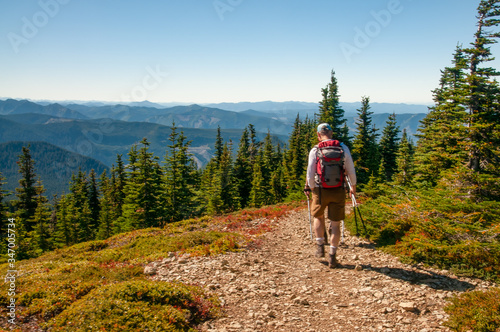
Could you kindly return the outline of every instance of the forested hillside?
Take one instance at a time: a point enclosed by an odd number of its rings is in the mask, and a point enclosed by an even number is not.
[[[95,160],[60,148],[54,145],[44,142],[29,142],[13,141],[15,142],[0,143],[0,172],[5,179],[4,190],[14,192],[21,178],[18,162],[23,147],[29,147],[31,152],[31,156],[35,162],[36,174],[45,187],[45,194],[50,200],[55,195],[61,195],[69,192],[69,185],[72,174],[76,173],[80,169],[84,172],[89,173],[92,169],[100,174],[109,168],[100,162]]]

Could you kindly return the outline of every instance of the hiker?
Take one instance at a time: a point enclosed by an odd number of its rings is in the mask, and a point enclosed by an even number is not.
[[[309,158],[304,193],[308,196],[312,193],[311,213],[314,218],[314,230],[317,246],[316,257],[325,257],[325,220],[324,211],[328,206],[328,218],[330,221],[330,237],[329,258],[328,262],[330,268],[335,268],[338,264],[336,257],[337,249],[339,245],[341,234],[340,225],[345,216],[345,175],[349,176],[352,186],[352,194],[356,194],[356,177],[354,165],[350,152],[347,146],[337,140],[332,139],[333,132],[329,124],[323,123],[317,127],[317,133],[319,144],[312,148],[309,154]]]

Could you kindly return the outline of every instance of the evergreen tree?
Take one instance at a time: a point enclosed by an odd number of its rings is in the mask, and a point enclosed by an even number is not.
[[[440,178],[442,172],[462,164],[466,158],[464,142],[466,135],[464,124],[467,116],[464,105],[465,99],[465,70],[467,65],[466,60],[461,50],[458,46],[454,56],[453,67],[447,67],[441,71],[440,87],[432,91],[436,105],[432,107],[427,115],[421,122],[418,136],[419,140],[415,156],[418,182],[435,185]]]
[[[380,149],[381,159],[380,168],[378,173],[382,181],[391,181],[394,173],[396,172],[397,168],[396,160],[397,156],[399,138],[398,137],[400,131],[396,121],[396,116],[393,112],[389,117],[385,127],[384,127],[382,136],[380,142]]]
[[[407,135],[406,129],[403,129],[403,133],[399,146],[396,161],[397,166],[397,170],[395,176],[395,183],[403,186],[407,186],[411,184],[413,180],[414,172],[414,153],[415,149],[411,140]]]
[[[160,226],[163,215],[162,205],[157,203],[162,194],[161,180],[162,176],[161,168],[158,163],[158,158],[153,156],[149,149],[150,144],[145,137],[141,142],[142,146],[138,151],[136,146],[132,147],[129,153],[129,165],[130,169],[129,178],[125,186],[124,191],[126,195],[124,201],[122,217],[120,220],[120,227],[119,231],[128,231],[141,228],[154,227]]]
[[[3,189],[4,181],[5,179],[0,172],[0,239],[1,243],[0,248],[0,254],[3,255],[7,253],[6,240],[7,239],[8,225],[7,209],[4,203],[4,199],[9,195],[9,192]]]
[[[286,186],[285,170],[284,161],[284,155],[281,149],[280,143],[279,145],[278,143],[275,158],[274,169],[271,175],[270,186],[271,197],[275,200],[271,203],[278,203],[283,201],[287,195]]]
[[[475,38],[470,48],[463,49],[469,60],[469,72],[466,77],[467,94],[468,98],[466,104],[468,112],[467,135],[466,148],[469,152],[468,167],[475,173],[471,176],[479,187],[477,192],[479,196],[500,199],[500,117],[500,102],[498,98],[500,91],[499,85],[495,77],[500,75],[498,71],[490,67],[481,67],[486,63],[494,59],[491,54],[490,45],[497,43],[500,33],[491,28],[498,27],[500,20],[500,0],[481,0],[478,9],[478,27],[474,36]]]
[[[252,184],[252,188],[250,194],[250,206],[255,207],[259,207],[265,205],[267,202],[266,188],[269,186],[265,183],[265,179],[262,170],[262,155],[258,154],[255,160],[253,169]]]
[[[188,151],[191,141],[187,141],[183,132],[177,133],[177,128],[174,123],[171,128],[171,133],[169,138],[170,144],[165,159],[164,178],[167,206],[167,221],[176,221],[188,218],[195,213],[194,200],[195,194],[195,190],[198,180],[196,165],[192,157],[192,154]],[[222,157],[222,151],[221,155],[217,157],[220,164]],[[220,136],[220,129],[217,134]]]
[[[95,171],[92,169],[89,174],[88,191],[88,195],[89,207],[91,214],[91,222],[89,226],[92,234],[90,238],[94,239],[99,227],[100,204],[99,197],[100,195]]]
[[[240,207],[240,198],[238,194],[237,182],[234,176],[233,160],[232,159],[231,142],[224,144],[223,151],[221,158],[221,162],[218,169],[216,177],[216,185],[220,187],[221,192],[221,196],[222,212],[230,212],[238,210]]]
[[[96,238],[100,240],[103,240],[108,238],[114,234],[114,220],[115,212],[113,208],[112,197],[112,184],[110,180],[107,176],[106,170],[101,175],[99,182],[99,186],[101,194],[99,205],[100,203],[99,223]]]
[[[70,202],[69,207],[72,229],[71,233],[73,237],[72,242],[77,243],[87,241],[94,239],[94,231],[96,230],[91,228],[93,223],[89,199],[89,182],[85,173],[80,169],[77,174],[73,174],[70,186],[70,192],[69,196]]]
[[[72,220],[70,213],[70,199],[68,195],[63,195],[58,201],[55,207],[56,208],[57,220],[58,221],[56,231],[54,235],[54,243],[55,247],[61,247],[68,246],[75,243],[75,237],[73,233]]]
[[[304,185],[305,173],[307,165],[308,153],[304,144],[305,139],[304,138],[307,131],[299,117],[297,114],[294,124],[292,132],[289,139],[288,150],[286,154],[286,163],[287,167],[286,171],[287,185],[290,194],[302,189]]]
[[[236,186],[237,194],[240,200],[239,205],[243,208],[248,205],[251,187],[252,177],[252,167],[250,153],[250,144],[249,133],[248,128],[245,128],[243,132],[240,140],[234,165],[234,178],[236,182]]]
[[[249,137],[249,143],[248,152],[250,161],[253,162],[253,161],[258,153],[261,144],[257,141],[256,130],[254,125],[249,123],[248,127]]]
[[[217,178],[218,169],[215,162],[212,159],[206,166],[202,174],[201,184],[200,189],[201,195],[205,203],[205,208],[207,213],[211,215],[219,214],[223,212],[222,203],[222,189],[219,185],[220,183]]]
[[[221,161],[223,150],[223,138],[222,138],[220,126],[218,126],[217,131],[215,146],[215,161],[218,167]]]
[[[29,144],[28,147],[22,147],[22,153],[19,157],[18,165],[21,176],[19,183],[20,187],[16,188],[16,195],[18,200],[13,202],[16,209],[19,220],[23,225],[26,232],[31,232],[34,228],[34,222],[33,218],[37,207],[37,200],[36,202],[37,190],[36,184],[35,161],[31,158],[30,148]]]
[[[379,166],[379,154],[376,140],[378,135],[376,129],[372,124],[372,120],[371,116],[373,112],[369,111],[369,97],[362,97],[362,106],[358,111],[357,130],[357,134],[353,143],[353,149],[352,153],[356,170],[357,180],[359,185],[367,184],[371,175],[377,173]]]
[[[43,194],[45,190],[42,185],[40,180],[38,180],[37,191],[37,198],[36,196],[37,207],[35,211],[34,220],[35,226],[34,235],[35,243],[32,244],[35,246],[34,251],[36,254],[38,256],[44,252],[52,249],[52,242],[51,235],[49,229],[49,225],[50,213],[48,205],[48,200]]]
[[[117,155],[116,167],[113,167],[111,171],[110,196],[110,203],[113,209],[113,217],[115,220],[120,218],[122,214],[123,206],[125,198],[125,194],[124,190],[127,179],[124,164],[122,160],[122,154]]]
[[[339,87],[335,75],[335,73],[332,69],[331,74],[331,79],[325,88],[322,89],[322,100],[320,101],[319,114],[317,114],[319,123],[329,123],[333,132],[333,137],[350,146],[350,141],[348,133],[348,128],[346,124],[346,120],[344,117],[344,111],[340,104],[340,97],[338,91]]]

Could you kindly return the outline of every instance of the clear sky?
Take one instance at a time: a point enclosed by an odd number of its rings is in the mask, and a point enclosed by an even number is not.
[[[321,98],[321,89],[329,82],[331,69],[336,72],[341,100],[345,102],[359,101],[362,96],[369,96],[372,102],[432,104],[431,90],[437,87],[441,69],[451,64],[452,55],[457,44],[469,45],[476,29],[476,10],[479,0],[223,0],[41,0],[37,1],[0,0],[0,98],[63,100],[139,101],[200,103],[254,101],[297,101],[318,102]]]

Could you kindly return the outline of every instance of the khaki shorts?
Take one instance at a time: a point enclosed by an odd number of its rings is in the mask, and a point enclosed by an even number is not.
[[[324,216],[324,211],[328,206],[328,218],[332,221],[339,221],[344,220],[345,216],[345,190],[343,187],[326,189],[321,189],[321,195],[319,195],[320,189],[316,186],[312,191],[312,196],[311,213],[313,217],[318,218]]]

